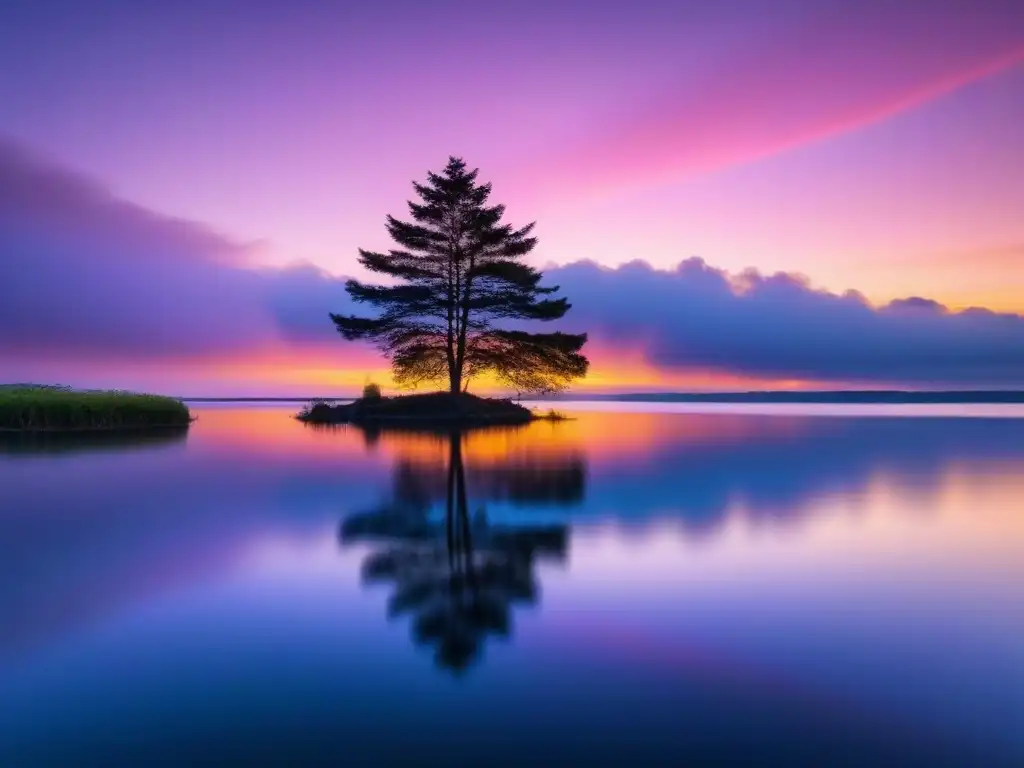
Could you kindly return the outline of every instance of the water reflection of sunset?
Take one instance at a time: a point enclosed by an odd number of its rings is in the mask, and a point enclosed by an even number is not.
[[[820,590],[817,579],[834,586],[872,585],[873,574],[899,574],[900,587],[888,586],[889,591],[926,592],[939,602],[945,589],[967,589],[971,581],[997,583],[1019,569],[1021,543],[1024,539],[1024,516],[1009,500],[1024,496],[1024,478],[1019,457],[1014,466],[979,474],[979,467],[947,467],[915,487],[897,474],[883,470],[872,473],[862,486],[843,492],[808,494],[796,506],[769,517],[741,496],[720,510],[720,524],[710,537],[687,527],[682,516],[625,532],[620,522],[573,526],[573,574],[583,582],[590,584],[596,601],[607,602],[609,590],[624,594],[642,589],[653,600],[656,593],[674,601],[684,597],[701,601],[710,588],[718,598],[735,590],[750,593],[758,584],[787,585],[796,597]],[[956,578],[939,584],[934,575],[937,560],[956,572]],[[616,572],[615,584],[609,584],[602,574]]]
[[[514,458],[536,457],[585,452],[589,462],[638,462],[668,446],[687,447],[736,445],[767,440],[782,442],[799,437],[811,427],[808,420],[784,417],[751,418],[747,416],[724,414],[631,413],[626,419],[621,413],[568,411],[569,419],[557,422],[538,421],[522,427],[473,430],[463,436],[463,454],[468,464],[492,464]],[[300,405],[289,404],[278,407],[252,408],[193,406],[200,418],[188,440],[210,448],[309,456],[346,456],[358,459],[366,454],[368,442],[385,456],[424,461],[443,461],[448,452],[445,436],[391,430],[368,438],[360,429],[349,427],[311,428],[288,417]]]
[[[914,426],[897,419],[866,420],[703,414],[580,412],[561,422],[538,421],[523,427],[475,430],[461,436],[461,451],[471,485],[477,477],[497,482],[506,472],[527,473],[570,464],[586,468],[598,506],[592,513],[631,510],[619,525],[647,530],[645,549],[671,573],[685,549],[700,548],[703,578],[711,578],[718,562],[724,574],[757,568],[774,555],[780,560],[768,567],[785,569],[790,545],[801,544],[800,562],[813,557],[822,570],[841,566],[844,556],[850,568],[891,552],[909,568],[916,552],[926,555],[943,546],[979,563],[989,554],[1005,553],[1005,542],[1018,540],[1024,520],[999,501],[1024,490],[1012,477],[1021,457],[1012,446],[1013,426],[977,419],[959,423],[956,440],[940,420],[918,420]],[[197,407],[199,419],[188,439],[190,449],[210,450],[219,455],[247,454],[268,467],[299,462],[341,464],[353,480],[366,462],[407,465],[419,473],[438,474],[447,464],[450,447],[449,436],[385,431],[374,437],[354,428],[312,429],[290,418],[296,404],[275,407]],[[664,550],[648,537],[658,534],[676,543]],[[981,458],[973,459],[969,450],[981,451]]]
[[[189,443],[213,450],[263,454],[279,454],[293,456],[362,456],[365,452],[365,445],[361,435],[355,430],[345,428],[329,429],[315,429],[306,427],[292,417],[299,409],[300,403],[287,403],[279,406],[263,407],[242,407],[201,404],[191,404],[191,410],[199,417],[189,435]]]

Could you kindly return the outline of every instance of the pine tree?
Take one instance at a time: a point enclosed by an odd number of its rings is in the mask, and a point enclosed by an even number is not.
[[[411,223],[387,216],[387,230],[398,247],[385,254],[360,250],[360,263],[369,270],[393,279],[394,285],[369,285],[350,279],[346,287],[352,299],[378,309],[376,317],[330,315],[342,335],[349,340],[365,339],[374,343],[391,360],[396,384],[404,386],[447,380],[451,393],[463,392],[470,379],[491,372],[502,383],[520,392],[550,392],[564,389],[571,380],[584,376],[589,363],[581,351],[587,334],[529,333],[514,327],[522,320],[552,321],[563,317],[571,305],[563,298],[553,298],[559,286],[540,286],[541,273],[521,261],[536,245],[532,223],[518,230],[502,222],[504,205],[487,206],[492,185],[476,183],[478,170],[468,170],[462,159],[451,157],[441,174],[429,172],[426,184],[412,183],[420,201],[409,201]]]

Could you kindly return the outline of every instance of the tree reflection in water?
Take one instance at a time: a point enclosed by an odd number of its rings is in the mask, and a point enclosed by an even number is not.
[[[398,461],[395,470],[393,499],[375,510],[349,516],[341,523],[341,544],[369,543],[374,547],[363,563],[363,583],[390,583],[395,587],[388,604],[389,617],[411,615],[414,643],[434,647],[436,664],[454,674],[463,671],[480,659],[487,636],[509,637],[512,630],[512,605],[535,604],[540,597],[534,566],[540,560],[565,561],[569,533],[565,525],[526,525],[490,523],[482,506],[470,514],[462,433],[447,435],[447,465],[411,460]],[[582,455],[574,454],[525,464],[508,461],[474,469],[469,484],[484,499],[504,499],[515,505],[574,504],[583,499],[586,473]],[[444,515],[433,514],[437,500],[444,500]]]

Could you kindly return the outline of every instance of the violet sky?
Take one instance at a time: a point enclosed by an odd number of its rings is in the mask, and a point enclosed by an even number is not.
[[[480,168],[514,223],[538,220],[537,264],[561,265],[554,276],[578,308],[571,322],[593,330],[596,387],[795,385],[1024,386],[1024,173],[1024,4],[1010,0],[723,0],[719,2],[373,2],[149,2],[10,0],[0,10],[0,378],[227,392],[351,389],[384,367],[369,351],[345,346],[318,322],[347,304],[338,277],[358,273],[356,249],[387,247],[382,217],[402,213],[411,182],[456,153]],[[640,292],[616,303],[595,298],[611,288]],[[832,353],[853,335],[862,341],[841,360]],[[667,293],[643,305],[649,277]],[[810,321],[821,337],[796,332]],[[629,327],[633,345],[615,332]]]

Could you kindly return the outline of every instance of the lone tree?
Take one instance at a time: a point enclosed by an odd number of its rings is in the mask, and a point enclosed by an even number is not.
[[[463,392],[471,378],[490,372],[501,382],[520,392],[554,392],[565,388],[571,380],[586,375],[588,360],[581,353],[587,334],[529,333],[515,326],[522,320],[552,321],[563,317],[570,305],[565,298],[552,298],[559,286],[540,286],[541,273],[520,260],[536,246],[532,223],[518,230],[501,222],[504,205],[487,206],[491,184],[476,184],[477,170],[468,171],[463,160],[452,156],[441,174],[429,172],[426,184],[412,183],[420,201],[409,201],[412,223],[387,216],[387,229],[398,247],[385,254],[360,250],[360,263],[369,270],[393,278],[394,285],[370,285],[349,279],[346,289],[356,302],[370,304],[379,311],[375,317],[330,315],[342,335],[348,340],[369,339],[391,360],[396,384],[406,387],[446,379],[452,393]]]

